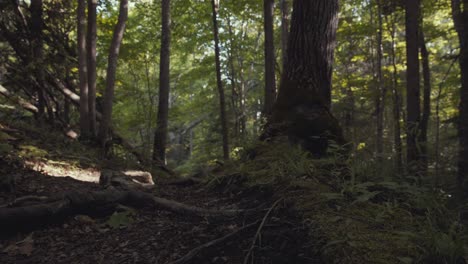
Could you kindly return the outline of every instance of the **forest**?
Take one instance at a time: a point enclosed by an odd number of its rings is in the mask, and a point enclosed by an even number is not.
[[[276,263],[468,263],[468,0],[75,0],[0,0],[0,263]]]

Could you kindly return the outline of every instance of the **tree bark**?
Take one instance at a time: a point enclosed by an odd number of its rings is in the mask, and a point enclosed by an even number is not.
[[[79,78],[80,100],[80,128],[81,136],[85,138],[89,137],[90,133],[90,124],[88,102],[88,77],[86,47],[86,0],[78,0],[77,17],[77,38],[78,48]]]
[[[171,31],[170,0],[162,0],[162,29],[161,40],[160,63],[160,75],[159,96],[159,100],[157,120],[157,126],[155,132],[154,141],[153,160],[158,160],[164,164],[166,160],[166,147],[168,122],[169,104],[170,80],[170,53]]]
[[[427,137],[429,120],[431,112],[431,77],[429,61],[429,53],[427,49],[426,44],[425,38],[421,26],[420,35],[420,49],[422,61],[423,81],[423,104],[422,115],[421,119],[419,140],[421,152],[420,154],[421,162],[422,175],[427,177],[428,169],[428,144]]]
[[[406,12],[405,20],[406,28],[406,44],[407,66],[407,96],[407,122],[406,126],[407,140],[407,165],[409,174],[415,176],[420,176],[420,155],[418,143],[418,136],[420,129],[420,84],[419,61],[419,26],[420,4],[420,0],[415,0],[413,1],[407,1],[405,6]]]
[[[96,54],[97,32],[97,0],[88,0],[88,4],[87,45],[87,59],[88,81],[88,103],[89,111],[88,109],[89,123],[89,129],[91,137],[95,137],[97,132],[96,111],[96,78],[97,74],[96,69]]]
[[[282,59],[283,71],[286,64],[287,56],[287,46],[289,34],[289,0],[281,0],[281,16],[282,14],[281,21],[281,43],[282,55]]]
[[[275,101],[276,95],[275,65],[276,64],[275,55],[274,44],[273,21],[274,4],[274,0],[264,0],[264,22],[265,44],[264,50],[265,58],[265,94],[264,111],[264,115],[268,116],[270,115]]]
[[[330,139],[342,146],[345,142],[338,121],[334,118],[329,109],[330,105],[331,76],[334,53],[336,32],[338,24],[338,0],[324,0],[308,1],[294,0],[291,28],[288,46],[288,54],[287,63],[283,73],[279,94],[271,116],[261,139],[272,137],[286,135],[292,143],[300,144],[307,150],[319,157],[326,155]]]
[[[218,91],[219,95],[220,107],[220,114],[222,130],[223,148],[223,154],[224,160],[229,160],[229,150],[228,127],[227,122],[226,107],[224,91],[221,76],[220,52],[219,43],[219,38],[217,18],[218,14],[219,6],[219,0],[212,0],[212,12],[213,30],[215,46],[215,53],[217,84]]]
[[[452,12],[455,28],[458,34],[460,45],[460,55],[459,60],[461,75],[461,88],[460,93],[459,116],[459,123],[458,127],[459,139],[458,174],[457,178],[460,189],[463,193],[463,198],[466,198],[468,187],[467,181],[468,173],[468,0],[452,0]]]
[[[103,104],[103,117],[101,123],[98,137],[102,146],[104,146],[107,140],[112,114],[113,101],[118,57],[125,29],[126,21],[128,17],[128,0],[121,0],[120,3],[118,21],[114,29],[113,36],[109,52],[108,59],[108,64],[106,78],[106,87]]]

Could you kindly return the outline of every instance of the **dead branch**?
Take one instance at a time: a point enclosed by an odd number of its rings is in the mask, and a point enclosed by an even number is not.
[[[193,249],[191,251],[181,258],[175,261],[170,263],[171,264],[179,264],[190,263],[193,259],[195,257],[204,251],[212,247],[220,244],[236,236],[240,235],[240,234],[249,230],[257,225],[261,221],[259,220],[255,222],[240,228],[235,231],[220,238],[211,241]]]

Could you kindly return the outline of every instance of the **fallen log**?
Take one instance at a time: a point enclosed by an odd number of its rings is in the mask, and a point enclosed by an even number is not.
[[[12,95],[10,91],[0,84],[0,94],[1,94],[9,100],[19,105],[25,109],[26,110],[34,114],[34,115],[38,113],[38,108],[32,104],[28,102],[22,98],[17,96]]]
[[[215,210],[196,207],[158,197],[146,192],[132,190],[126,191],[117,191],[114,189],[108,189],[103,191],[85,192],[73,192],[67,193],[58,198],[51,199],[47,202],[39,204],[20,207],[6,207],[0,208],[0,235],[9,235],[24,230],[31,230],[46,225],[63,222],[68,217],[81,214],[90,215],[103,215],[112,213],[119,204],[130,206],[137,208],[149,207],[169,211],[182,216],[200,217],[227,218],[234,217],[247,211],[244,210]]]

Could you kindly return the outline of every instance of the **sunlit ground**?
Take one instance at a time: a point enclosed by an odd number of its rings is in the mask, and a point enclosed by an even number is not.
[[[23,162],[27,167],[31,169],[52,177],[70,177],[76,180],[86,182],[92,182],[96,183],[99,182],[100,171],[95,168],[89,168],[85,169],[72,166],[62,161],[55,161],[51,160],[45,161],[29,161],[31,160]]]

